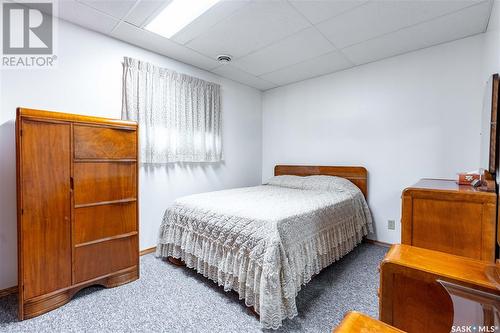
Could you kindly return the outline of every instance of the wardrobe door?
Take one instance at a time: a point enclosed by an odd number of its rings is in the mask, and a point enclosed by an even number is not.
[[[20,151],[20,167],[21,207],[20,240],[21,272],[20,281],[24,288],[24,299],[29,299],[33,297],[51,292],[71,285],[71,233],[70,210],[70,125],[63,123],[55,123],[27,120],[23,120],[21,124]]]

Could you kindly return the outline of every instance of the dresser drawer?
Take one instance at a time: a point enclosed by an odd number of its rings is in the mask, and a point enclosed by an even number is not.
[[[78,283],[108,274],[136,265],[138,261],[138,242],[137,235],[127,237],[81,246],[76,246],[74,254],[74,283]]]
[[[136,162],[98,162],[94,163],[86,162],[74,163],[74,197],[75,207],[83,205],[89,205],[112,201],[128,199],[134,199],[137,197],[136,182]]]
[[[76,208],[74,212],[74,241],[76,245],[101,239],[137,231],[136,202],[128,202],[122,204],[104,205]]]
[[[137,155],[136,146],[136,132],[134,128],[128,129],[75,125],[73,129],[74,136],[74,157],[77,159],[135,159]]]
[[[451,180],[422,179],[415,185],[404,190],[402,197],[402,216],[401,243],[427,249],[493,262],[495,257],[496,193],[482,192],[470,186],[462,186]]]
[[[413,222],[412,235],[412,245],[419,247],[477,259],[481,259],[482,240],[482,228],[481,219],[483,212],[483,206],[481,203],[467,202],[458,202],[446,200],[426,199],[415,198],[413,201],[412,224]]]

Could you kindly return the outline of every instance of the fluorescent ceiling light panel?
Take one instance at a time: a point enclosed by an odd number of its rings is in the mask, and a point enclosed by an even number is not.
[[[146,25],[145,29],[158,34],[167,38],[170,38],[221,0],[173,0],[165,9],[148,24]]]

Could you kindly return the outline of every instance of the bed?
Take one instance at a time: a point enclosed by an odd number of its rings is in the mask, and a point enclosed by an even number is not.
[[[372,218],[365,199],[367,192],[367,170],[361,167],[305,166],[276,165],[273,177],[265,185],[197,194],[181,198],[166,210],[160,229],[156,256],[166,258],[176,258],[218,284],[227,291],[235,290],[248,307],[252,307],[259,315],[263,328],[277,329],[286,318],[292,318],[298,314],[295,299],[302,286],[309,282],[314,275],[352,250],[372,229]]]

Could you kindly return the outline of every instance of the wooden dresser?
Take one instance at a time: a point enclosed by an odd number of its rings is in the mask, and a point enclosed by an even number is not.
[[[477,291],[500,296],[500,291],[488,277],[486,271],[495,264],[484,261],[406,245],[398,244],[391,247],[380,266],[379,313],[380,319],[387,324],[410,333],[430,332],[435,333],[450,333],[454,320],[454,308],[451,297],[439,281],[450,283]],[[482,320],[487,321],[494,319],[490,306],[484,308]],[[465,292],[460,295],[466,299],[480,301],[486,297],[471,297]],[[485,301],[491,306],[491,301]],[[491,322],[484,325],[490,326]]]
[[[137,125],[133,122],[27,109],[17,109],[16,134],[17,154],[18,250],[19,280],[19,316],[21,320],[42,314],[67,303],[76,292],[85,287],[95,284],[112,287],[138,279],[139,275],[138,254],[138,211],[137,190],[138,186],[137,135]]]
[[[494,262],[495,257],[496,207],[497,196],[495,192],[482,192],[470,186],[459,185],[453,180],[423,179],[416,184],[404,190],[402,197],[402,229],[401,242],[405,244],[467,257]]]

